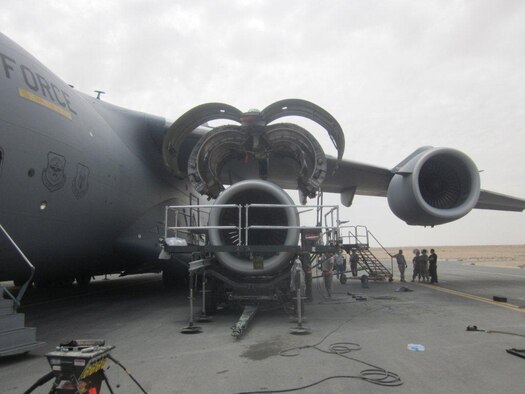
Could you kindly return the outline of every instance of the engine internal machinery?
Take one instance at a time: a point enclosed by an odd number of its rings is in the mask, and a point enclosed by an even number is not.
[[[473,209],[478,200],[480,192],[480,181],[478,169],[472,160],[462,152],[448,148],[437,148],[428,147],[417,150],[393,170],[395,174],[390,182],[387,195],[390,208],[399,218],[412,225],[418,225],[431,226],[451,222],[464,216]]]
[[[210,229],[208,234],[210,244],[214,246],[231,245],[276,245],[297,246],[299,238],[299,215],[296,206],[280,207],[269,207],[251,207],[247,210],[241,209],[241,218],[239,218],[239,210],[226,207],[215,207],[210,211],[209,223]],[[225,269],[243,276],[264,276],[276,273],[288,267],[290,261],[293,256],[293,252],[270,250],[256,253],[242,253],[216,252],[215,256]],[[244,205],[251,204],[269,204],[290,205],[294,204],[288,194],[278,186],[267,181],[259,180],[248,180],[239,182],[231,186],[220,195],[215,204],[218,206],[228,204]],[[271,228],[259,229],[249,229],[248,234],[249,240],[246,240],[246,224],[250,226],[291,227],[286,229]],[[218,229],[212,227],[237,226],[240,222],[242,227],[240,234],[235,230],[227,229]],[[248,219],[246,220],[246,212],[248,212]]]
[[[245,113],[227,104],[211,103],[200,105],[183,114],[169,129],[163,143],[163,155],[166,166],[177,176],[182,177],[188,176],[197,191],[215,200],[224,188],[223,184],[234,183],[222,171],[227,164],[233,162],[245,165],[256,163],[258,179],[267,179],[271,161],[275,158],[291,160],[295,165],[291,167],[296,173],[297,184],[293,186],[300,190],[304,204],[307,198],[315,197],[325,178],[327,171],[327,161],[323,150],[314,136],[307,130],[295,124],[289,123],[269,124],[282,117],[291,116],[300,116],[310,119],[325,128],[338,152],[338,161],[342,158],[345,143],[343,131],[335,118],[322,108],[305,100],[295,99],[287,99],[271,104],[262,111],[252,110]],[[183,163],[180,149],[185,139],[193,130],[207,122],[219,119],[233,120],[238,123],[213,128],[200,139],[194,147],[189,157],[188,163]]]

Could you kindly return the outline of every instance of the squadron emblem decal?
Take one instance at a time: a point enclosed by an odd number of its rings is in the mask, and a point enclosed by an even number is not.
[[[43,169],[42,174],[42,181],[43,183],[49,191],[53,192],[62,188],[66,181],[65,167],[66,163],[66,158],[53,152],[49,152],[47,155],[48,162],[47,163],[47,167]]]
[[[88,182],[89,172],[89,168],[86,166],[78,163],[75,178],[73,179],[72,188],[73,193],[78,200],[83,197],[87,194],[89,186]]]

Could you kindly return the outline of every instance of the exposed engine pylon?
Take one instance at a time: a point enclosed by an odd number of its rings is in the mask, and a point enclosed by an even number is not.
[[[208,233],[210,244],[214,246],[231,245],[274,245],[297,246],[299,238],[299,214],[290,197],[285,191],[278,186],[270,182],[261,180],[249,180],[236,183],[222,193],[215,203],[218,207],[212,209],[209,218],[210,229]],[[226,269],[238,275],[261,276],[273,274],[287,268],[294,253],[285,251],[277,252],[269,250],[268,252],[261,252],[256,255],[249,253],[242,254],[226,252],[216,252],[215,256]],[[251,207],[248,211],[248,226],[253,228],[246,230],[246,220],[244,216],[240,218],[237,209],[219,207],[227,204],[245,205],[250,204],[271,204],[288,205],[284,207]],[[237,232],[224,229],[216,229],[221,226],[237,226],[240,222],[243,227],[239,237]],[[255,228],[251,226],[265,226],[268,228]],[[278,227],[289,227],[283,230]],[[240,210],[243,215],[245,210]],[[249,242],[245,237],[249,236]]]
[[[226,104],[214,103],[203,104],[185,113],[170,128],[163,143],[163,154],[165,163],[172,172],[181,178],[185,175],[181,168],[183,164],[179,163],[179,149],[186,136],[197,127],[210,120],[223,119],[233,120],[241,124],[216,127],[200,139],[192,151],[188,163],[187,175],[195,187],[201,194],[216,198],[224,188],[221,179],[221,171],[228,162],[235,160],[242,162],[253,161],[257,163],[260,179],[267,179],[271,157],[292,159],[297,165],[297,187],[303,196],[313,198],[319,190],[327,172],[327,163],[325,155],[320,145],[313,135],[303,128],[291,123],[268,124],[279,118],[287,116],[301,116],[312,120],[326,129],[338,152],[338,160],[342,158],[345,143],[343,131],[335,118],[322,108],[305,100],[295,99],[288,99],[271,104],[262,111],[254,110],[242,113],[237,109]]]
[[[480,181],[478,169],[472,160],[465,154],[455,149],[445,148],[424,147],[417,150],[393,169],[394,175],[388,188],[387,196],[389,205],[394,214],[411,225],[418,225],[431,226],[447,223],[458,219],[464,216],[473,209],[478,201],[480,193]]]

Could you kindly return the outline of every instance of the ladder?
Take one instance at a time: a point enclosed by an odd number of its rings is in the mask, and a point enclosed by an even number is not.
[[[355,250],[359,257],[358,268],[367,272],[370,279],[373,280],[387,280],[391,278],[392,274],[377,258],[370,250],[369,248],[359,248]]]
[[[364,226],[358,225],[360,226],[352,226],[341,228],[341,230],[348,230],[348,234],[342,236],[343,241],[342,248],[350,255],[353,250],[359,256],[358,265],[358,271],[365,271],[371,280],[391,280],[393,276],[393,272],[386,267],[372,252],[370,249],[369,242],[370,236],[389,254],[388,252],[371,232]]]

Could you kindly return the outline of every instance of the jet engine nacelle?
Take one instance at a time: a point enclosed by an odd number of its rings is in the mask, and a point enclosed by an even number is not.
[[[270,226],[275,227],[284,226],[297,227],[284,229],[248,229],[248,245],[276,245],[297,246],[299,238],[299,216],[296,206],[289,207],[249,207],[248,212],[248,226]],[[294,252],[270,251],[254,254],[244,253],[216,252],[215,255],[219,262],[228,270],[244,276],[262,276],[279,272],[289,265]],[[261,180],[248,180],[236,183],[221,193],[215,203],[216,206],[227,204],[239,204],[243,206],[250,204],[269,204],[294,205],[293,201],[287,193],[278,186],[270,182]],[[223,207],[211,208],[208,225],[212,227],[208,233],[210,244],[214,246],[229,245],[239,245],[239,239],[241,245],[246,245],[246,219],[245,215],[246,211],[242,207],[240,221],[238,209]],[[242,229],[240,236],[235,230],[212,228],[219,226],[239,226],[240,222]]]
[[[480,181],[477,167],[471,159],[463,153],[454,149],[426,147],[416,151],[394,169],[395,174],[390,182],[387,195],[389,205],[393,213],[408,224],[430,226],[447,223],[458,219],[466,215],[477,203],[480,192]]]

